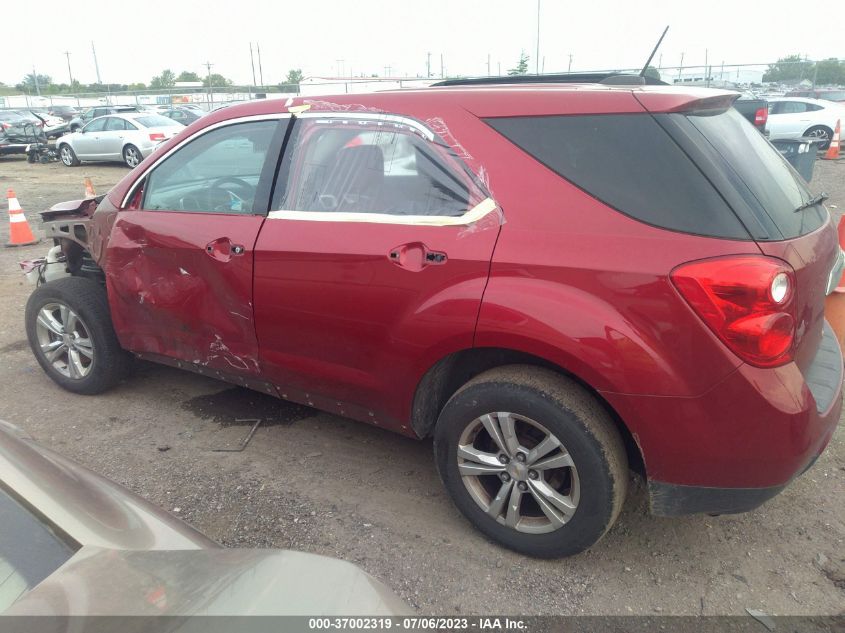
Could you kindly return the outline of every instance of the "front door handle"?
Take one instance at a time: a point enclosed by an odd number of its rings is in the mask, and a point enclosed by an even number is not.
[[[245,252],[245,246],[238,244],[234,244],[228,237],[219,238],[207,244],[205,248],[206,254],[216,260],[223,262],[228,262],[234,256],[242,256]]]

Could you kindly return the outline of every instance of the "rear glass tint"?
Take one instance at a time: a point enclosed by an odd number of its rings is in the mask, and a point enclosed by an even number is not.
[[[178,122],[163,116],[157,115],[151,115],[139,117],[135,120],[142,125],[149,128],[168,127],[180,125]]]
[[[721,158],[725,168],[732,171],[730,182],[733,189],[731,199],[735,196],[748,208],[736,208],[741,218],[749,214],[756,218],[763,218],[762,226],[774,224],[775,229],[766,237],[757,238],[771,240],[790,239],[812,232],[821,226],[827,218],[827,212],[821,204],[796,212],[797,208],[812,198],[805,181],[767,140],[737,112],[732,109],[716,115],[686,115],[682,114],[660,115],[683,127],[693,126],[702,137],[695,143],[701,147],[708,144]]]
[[[749,239],[748,232],[724,200],[684,152],[649,114],[626,114],[622,115],[582,115],[492,118],[485,120],[489,125],[550,169],[611,207],[642,222],[675,231],[722,238]]]

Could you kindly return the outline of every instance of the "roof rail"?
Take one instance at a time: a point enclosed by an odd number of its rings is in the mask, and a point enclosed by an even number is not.
[[[589,83],[609,85],[668,85],[667,83],[649,76],[642,77],[623,73],[557,73],[553,74],[529,75],[517,75],[448,79],[432,84],[432,86],[496,85],[511,84],[566,83]]]

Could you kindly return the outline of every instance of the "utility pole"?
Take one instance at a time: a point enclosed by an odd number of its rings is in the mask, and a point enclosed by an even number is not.
[[[263,73],[262,62],[260,49],[260,45],[257,41],[256,45],[259,67],[259,76],[262,88],[263,86],[264,88]]]
[[[38,96],[41,96],[40,90],[40,86],[38,80],[38,76],[35,68],[33,65],[33,78],[36,90]]]
[[[681,55],[680,60],[680,64],[678,70],[678,76],[677,81],[680,81],[683,68],[684,56],[684,52],[682,52]]]
[[[384,75],[385,77],[389,77],[392,71],[392,66],[388,65],[384,66]]]
[[[213,64],[208,61],[204,64],[207,69],[207,92],[209,103],[209,109],[213,109],[213,98],[211,74],[211,67],[215,64]]]
[[[253,51],[252,42],[250,42],[250,54],[252,73],[253,85],[255,88],[256,84],[255,65]]]
[[[498,66],[498,76],[501,76],[501,61],[497,62]]]
[[[571,72],[572,63],[573,59],[573,55],[571,52],[568,56],[569,58],[568,71],[566,72]]]
[[[491,75],[491,57],[490,53],[488,53],[487,60],[487,76],[490,77]]]
[[[337,59],[336,62],[336,68],[338,76],[339,77],[343,77],[345,68],[344,65],[345,60],[341,59]]]
[[[540,59],[539,61],[540,53],[540,18],[541,0],[537,0],[537,18],[536,41],[535,70],[535,74],[540,74]]]
[[[97,84],[102,84],[98,62],[93,40],[91,43],[93,58],[94,60],[97,79]]]
[[[431,52],[427,52],[427,60],[426,64],[427,68],[427,72],[426,77],[429,78],[431,77]]]
[[[440,75],[441,79],[445,78],[444,67],[444,57],[442,53],[440,55]]]
[[[705,48],[705,86],[709,88],[710,82],[710,76],[708,62],[709,50]]]
[[[65,51],[64,53],[67,59],[68,70],[69,74],[70,84],[72,86],[74,82],[71,69],[70,60],[70,53],[69,51]]]

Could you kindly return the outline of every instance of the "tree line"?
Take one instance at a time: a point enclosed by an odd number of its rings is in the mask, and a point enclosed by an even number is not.
[[[112,83],[99,83],[83,84],[76,80],[71,83],[55,83],[50,75],[30,73],[25,76],[22,81],[14,86],[17,91],[27,94],[34,94],[38,93],[46,95],[93,92],[111,92],[153,90],[168,90],[176,88],[177,82],[188,82],[201,83],[204,88],[223,88],[233,86],[233,81],[218,73],[212,73],[203,77],[193,71],[182,71],[178,75],[170,69],[164,69],[147,83],[132,83],[128,84]],[[260,87],[266,90],[284,92],[297,92],[303,77],[302,69],[290,69],[284,79],[277,84]]]
[[[816,62],[803,59],[798,53],[778,59],[776,63],[770,64],[763,76],[763,82],[776,82],[808,80],[818,85],[845,85],[845,61],[832,58]]]

